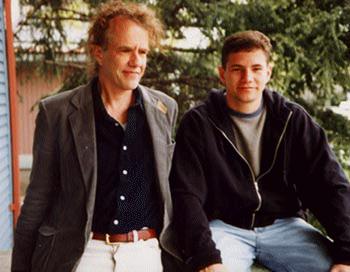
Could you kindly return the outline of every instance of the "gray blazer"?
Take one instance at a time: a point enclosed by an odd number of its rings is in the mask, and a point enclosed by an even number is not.
[[[97,177],[97,163],[94,112],[91,88],[91,83],[46,99],[40,103],[34,139],[33,164],[29,185],[16,228],[12,260],[12,271],[75,271],[90,235],[93,214]],[[168,179],[174,144],[172,140],[172,133],[177,115],[177,105],[175,101],[163,93],[140,86],[147,120],[152,138],[159,190],[164,204],[164,226],[160,236],[160,243],[163,248],[174,255],[178,255],[173,246],[173,232],[169,224],[172,213],[172,207]]]

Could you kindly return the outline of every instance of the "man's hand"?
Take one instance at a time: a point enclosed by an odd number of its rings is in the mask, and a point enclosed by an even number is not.
[[[338,264],[334,264],[336,265],[333,265],[330,271],[331,272],[350,272],[350,265]]]
[[[200,270],[199,272],[228,272],[227,268],[222,264],[215,264],[208,266],[205,268]]]

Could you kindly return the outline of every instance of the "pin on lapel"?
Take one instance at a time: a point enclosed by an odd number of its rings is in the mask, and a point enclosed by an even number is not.
[[[166,114],[167,112],[167,107],[159,100],[158,100],[156,105],[157,109],[161,111],[162,113]]]

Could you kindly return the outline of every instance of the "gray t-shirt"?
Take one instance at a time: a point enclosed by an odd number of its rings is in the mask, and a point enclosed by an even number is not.
[[[260,172],[260,164],[262,149],[262,133],[266,117],[266,109],[263,103],[262,103],[258,110],[252,113],[248,114],[238,112],[231,109],[228,109],[230,117],[231,117],[234,134],[234,143],[241,154],[247,160],[253,171],[256,178]]]

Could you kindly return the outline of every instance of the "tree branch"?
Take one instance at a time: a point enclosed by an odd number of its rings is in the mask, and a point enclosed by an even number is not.
[[[163,46],[164,49],[167,50],[180,52],[189,53],[212,53],[216,51],[218,49],[210,47],[206,48],[184,48],[169,46]]]
[[[45,60],[44,62],[47,64],[56,65],[62,67],[69,68],[73,68],[82,70],[86,69],[86,64],[82,64],[71,62],[61,62],[57,61]]]

